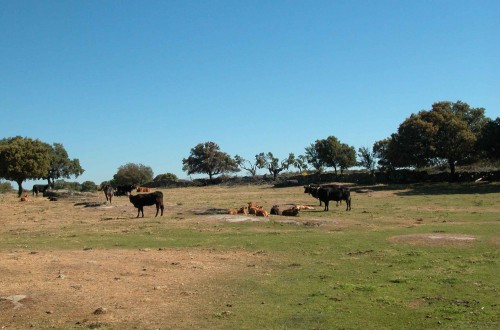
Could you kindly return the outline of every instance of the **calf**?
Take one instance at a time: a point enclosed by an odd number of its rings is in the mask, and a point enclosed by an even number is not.
[[[38,194],[39,192],[44,193],[48,188],[49,190],[49,185],[42,185],[36,184],[34,185],[33,186],[33,196],[38,196]]]
[[[143,206],[156,205],[156,209],[157,211],[155,217],[158,215],[160,208],[162,217],[164,209],[163,198],[163,193],[159,191],[155,191],[155,192],[143,194],[133,195],[129,195],[129,200],[138,210],[137,219],[142,211],[142,217],[144,217]]]
[[[21,197],[20,201],[25,202],[29,201],[28,200],[28,194],[26,194],[22,197]]]
[[[149,192],[151,191],[150,188],[138,186],[136,190],[138,192]]]
[[[320,187],[318,190],[318,195],[319,199],[325,203],[324,211],[329,211],[329,200],[333,200],[338,202],[345,199],[347,206],[345,211],[351,211],[351,201],[350,192],[349,188],[343,187]]]

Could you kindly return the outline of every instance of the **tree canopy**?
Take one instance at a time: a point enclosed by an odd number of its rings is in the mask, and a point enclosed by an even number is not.
[[[292,165],[295,161],[295,157],[293,153],[290,153],[287,158],[281,161],[270,152],[266,153],[261,153],[256,155],[257,167],[261,169],[264,168],[268,169],[269,173],[273,175],[273,179],[276,180],[278,174],[284,170],[288,169],[290,165]]]
[[[206,143],[201,143],[192,148],[189,157],[182,160],[183,166],[183,171],[186,171],[188,175],[195,174],[208,174],[210,181],[213,181],[213,176],[230,172],[236,172],[240,171],[235,160],[230,157],[227,153],[222,152],[217,144],[213,142],[204,142]]]
[[[37,139],[25,138],[18,136],[11,138],[5,138],[0,141],[0,177],[16,182],[18,185],[18,195],[21,196],[23,191],[22,183],[28,179],[39,179],[46,178],[50,168],[50,164],[51,146]]]
[[[325,167],[333,167],[336,175],[338,167],[341,171],[341,173],[348,168],[356,165],[356,153],[354,148],[346,144],[342,143],[334,136],[330,136],[325,139],[317,140],[313,146],[314,151],[306,149],[306,153],[312,154],[317,159],[313,159],[315,163],[320,164]]]
[[[67,152],[61,143],[54,143],[51,149],[50,158],[50,168],[48,172],[47,179],[49,185],[54,186],[55,180],[62,178],[66,178],[68,179],[73,175],[77,177],[82,174],[83,174],[84,170],[80,165],[79,159],[70,160]]]
[[[142,164],[128,163],[119,167],[117,173],[113,177],[113,184],[118,186],[119,185],[124,185],[143,184],[152,181],[153,177],[153,171],[151,167]]]
[[[476,143],[481,132],[488,121],[484,114],[484,108],[472,108],[465,103],[459,101],[455,103],[449,102],[440,102],[433,104],[431,110],[423,110],[416,114],[413,114],[400,125],[397,133],[391,135],[384,155],[393,167],[420,167],[438,164],[443,161],[447,163],[453,177],[457,164],[466,162],[474,159]]]

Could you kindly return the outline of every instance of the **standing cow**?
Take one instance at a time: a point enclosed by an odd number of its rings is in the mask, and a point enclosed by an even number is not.
[[[38,193],[44,193],[48,188],[49,190],[49,185],[44,185],[37,184],[33,185],[33,196],[38,196]]]
[[[347,206],[345,211],[351,211],[351,204],[350,189],[345,187],[320,187],[318,190],[318,198],[325,203],[324,211],[329,211],[329,200],[333,200],[338,202],[345,199]]]
[[[137,219],[142,211],[142,217],[144,217],[143,206],[156,205],[156,209],[157,211],[155,217],[158,215],[160,208],[162,217],[164,209],[163,198],[163,193],[159,191],[154,191],[156,192],[143,194],[133,195],[129,195],[129,200],[138,210]]]

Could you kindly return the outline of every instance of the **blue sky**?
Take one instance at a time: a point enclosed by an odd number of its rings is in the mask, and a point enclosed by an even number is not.
[[[183,179],[182,161],[198,143],[214,141],[224,152],[251,160],[260,152],[271,152],[281,160],[291,152],[298,156],[314,141],[331,135],[358,149],[390,136],[409,115],[430,107],[434,102],[462,100],[474,107],[484,107],[489,118],[499,117],[500,0],[374,1],[281,1],[240,0],[224,1],[160,1],[92,0],[44,1],[0,0],[0,138],[18,135],[63,144],[71,158],[78,158],[85,172],[77,181],[89,180],[99,183],[112,178],[119,166],[129,163],[140,163],[151,167],[156,175],[170,172]]]

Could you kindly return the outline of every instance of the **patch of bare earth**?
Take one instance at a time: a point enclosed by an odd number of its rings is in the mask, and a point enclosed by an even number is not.
[[[416,245],[449,246],[462,246],[471,245],[476,239],[476,237],[469,235],[450,234],[438,233],[431,233],[427,234],[416,234],[395,236],[388,239],[392,242],[409,244]]]
[[[221,285],[225,281],[236,278],[244,272],[252,271],[247,262],[255,263],[255,256],[245,252],[224,252],[209,250],[144,250],[104,250],[37,252],[22,251],[14,252],[0,252],[0,329],[45,328],[49,327],[64,328],[146,328],[153,329],[166,328],[177,329],[202,327],[202,322],[221,310],[231,298],[230,290]]]

